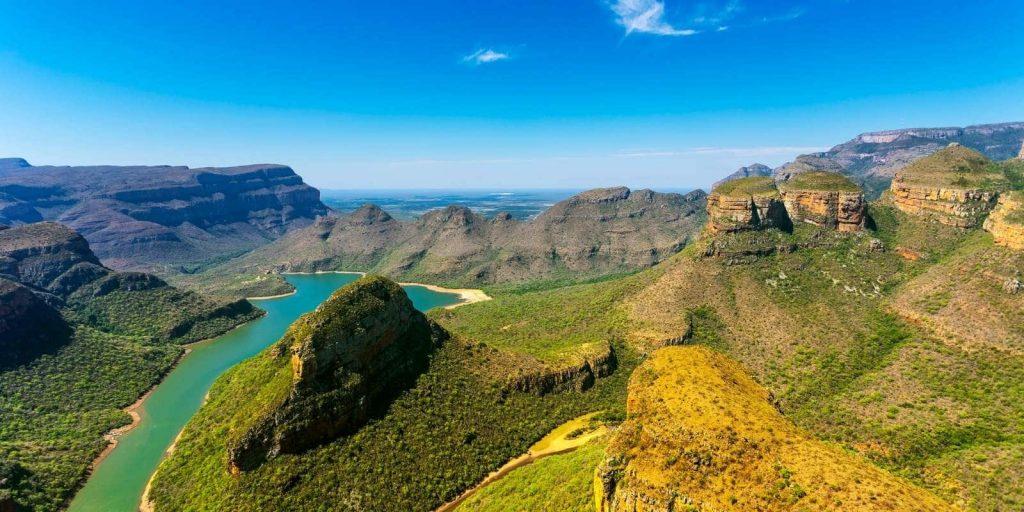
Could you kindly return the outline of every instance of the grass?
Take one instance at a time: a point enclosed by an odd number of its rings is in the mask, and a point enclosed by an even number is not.
[[[712,191],[724,196],[744,196],[777,195],[778,191],[773,177],[747,177],[745,178],[731,180],[721,184]]]
[[[458,512],[531,512],[536,511],[559,512],[591,512],[593,508],[593,472],[604,456],[605,441],[595,440],[570,453],[547,457],[514,471],[504,478],[485,487],[457,508]]]
[[[989,159],[977,152],[963,146],[952,146],[912,162],[900,172],[906,184],[951,188],[993,190],[998,190],[1007,187],[1007,178],[998,166],[994,166]]]
[[[847,177],[837,173],[824,171],[811,171],[794,175],[788,180],[782,183],[781,187],[786,190],[824,191],[847,192],[860,192],[860,188]]]
[[[298,509],[313,503],[329,503],[339,509],[392,510],[433,509],[483,479],[488,472],[521,453],[554,427],[591,410],[620,410],[625,402],[626,379],[638,360],[627,347],[619,347],[619,372],[597,381],[594,387],[584,392],[571,391],[541,396],[503,391],[497,382],[487,380],[472,370],[491,350],[450,340],[434,356],[428,371],[393,403],[386,415],[350,435],[300,455],[284,455],[236,478],[228,474],[223,453],[227,437],[261,399],[252,400],[252,391],[279,373],[266,352],[234,368],[218,379],[210,393],[210,400],[188,424],[173,455],[162,464],[154,480],[151,494],[159,510],[199,509],[264,510]]]

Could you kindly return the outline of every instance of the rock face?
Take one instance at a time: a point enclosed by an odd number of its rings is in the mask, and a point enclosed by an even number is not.
[[[979,153],[959,145],[951,145],[945,149],[915,162],[896,175],[891,184],[891,189],[894,205],[904,213],[925,217],[942,224],[962,228],[971,228],[980,225],[984,217],[993,207],[997,199],[999,190],[1005,186],[1005,178],[1001,173],[989,169],[989,160]]]
[[[769,228],[792,228],[781,196],[772,177],[751,177],[727,181],[712,191],[707,200],[708,228],[712,233],[731,233]]]
[[[772,176],[773,172],[772,168],[760,163],[755,163],[741,168],[712,185],[712,190],[717,188],[728,181],[751,177],[755,177]]]
[[[328,217],[225,266],[230,271],[264,272],[270,270],[319,270],[356,269],[409,278],[468,284],[516,282],[532,279],[604,274],[652,266],[680,250],[703,226],[706,195],[701,190],[682,195],[618,188],[591,190],[560,202],[530,221],[517,221],[504,213],[488,218],[459,205],[433,211],[409,223],[396,220],[375,205],[366,205],[350,215]]]
[[[112,273],[109,269],[104,268],[90,249],[87,241],[80,235],[69,228],[58,223],[42,222],[0,231],[0,273],[18,282],[64,297],[69,295],[83,285]]]
[[[308,226],[317,217],[329,211],[319,200],[319,191],[307,185],[289,167],[269,164],[225,168],[151,167],[122,167],[112,166],[74,167],[32,166],[20,159],[4,159],[0,166],[0,223],[15,224],[51,220],[67,224],[84,235],[100,258],[113,268],[148,268],[152,265],[197,261],[262,245],[292,229]]]
[[[1001,193],[996,207],[985,221],[983,227],[993,235],[995,243],[1018,251],[1024,251],[1024,197],[1024,193],[1019,192]]]
[[[788,163],[774,170],[773,175],[779,181],[787,181],[797,175],[809,172],[818,172],[822,171],[826,172],[839,173],[843,172],[843,167],[833,160],[821,155],[799,155],[794,162]]]
[[[802,222],[846,232],[861,231],[865,225],[866,213],[865,200],[859,188],[848,179],[837,173],[818,171],[808,171],[794,176],[780,185],[787,212],[794,223]]]
[[[605,459],[596,470],[594,482],[595,503],[598,512],[665,512],[685,510],[731,510],[814,511],[834,510],[840,502],[842,510],[953,511],[952,507],[926,491],[883,470],[865,460],[818,441],[791,424],[775,408],[771,395],[725,356],[701,346],[676,346],[659,349],[633,373],[630,379],[627,418],[609,442]]]
[[[71,329],[64,321],[59,312],[27,287],[8,279],[0,278],[0,369],[24,363],[39,354],[49,352],[67,343],[71,335]]]
[[[228,446],[229,471],[235,474],[255,468],[281,453],[297,453],[355,431],[373,415],[382,412],[397,393],[409,386],[426,367],[429,355],[444,336],[424,315],[415,309],[403,290],[395,283],[380,277],[367,277],[339,290],[313,312],[296,321],[274,348],[273,357],[291,357],[291,371],[284,381],[272,383],[276,399],[269,403],[265,413],[231,436]]]

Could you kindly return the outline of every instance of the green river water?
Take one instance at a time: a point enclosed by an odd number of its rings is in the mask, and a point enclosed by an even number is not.
[[[285,297],[252,301],[267,312],[265,316],[212,340],[194,345],[191,351],[159,385],[138,410],[142,420],[135,428],[120,438],[115,449],[101,462],[71,503],[69,510],[75,512],[128,512],[137,510],[145,486],[173,440],[201,405],[208,390],[217,377],[231,367],[261,351],[280,338],[290,324],[303,314],[314,309],[338,288],[359,278],[357,274],[287,275],[287,279],[296,289],[296,293]],[[403,287],[417,308],[424,311],[432,308],[458,303],[458,295],[432,291],[424,287],[412,285]]]

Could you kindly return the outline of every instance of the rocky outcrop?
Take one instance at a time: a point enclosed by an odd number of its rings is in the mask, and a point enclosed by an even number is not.
[[[726,182],[751,177],[755,177],[772,176],[773,172],[772,168],[760,163],[755,163],[741,168],[712,185],[712,191]]]
[[[875,466],[868,461],[816,440],[781,416],[771,395],[727,357],[702,346],[673,347],[658,350],[633,373],[629,385],[626,420],[609,440],[605,459],[596,470],[594,478],[595,502],[598,512],[667,512],[685,510],[736,510],[815,511],[833,510],[840,502],[842,510],[953,511],[952,507],[930,493]]]
[[[993,235],[995,243],[1018,251],[1024,251],[1024,193],[1018,192],[1001,193],[996,207],[984,222],[983,228]]]
[[[1021,148],[1019,153],[1017,157],[1020,160],[1024,160],[1024,142],[1022,142]]]
[[[780,194],[772,177],[752,177],[728,181],[714,189],[707,199],[708,229],[714,234],[756,230],[768,228],[778,228],[785,229],[791,226]]]
[[[0,222],[16,224],[50,220],[67,224],[84,235],[100,258],[113,268],[157,268],[162,264],[198,261],[263,245],[290,230],[307,226],[318,216],[327,214],[329,210],[319,201],[319,191],[309,186],[289,167],[269,164],[223,168],[153,167],[124,167],[112,166],[74,167],[32,166],[20,159],[6,159],[6,165],[0,165]]]
[[[420,280],[471,285],[514,282],[547,278],[593,276],[653,266],[681,249],[703,227],[706,195],[702,190],[680,195],[619,187],[584,192],[552,206],[533,220],[519,221],[504,213],[488,218],[460,205],[434,210],[413,221],[398,221],[376,206],[367,204],[352,214],[326,218],[222,267],[225,272],[259,272],[287,270],[361,270]]]
[[[87,241],[79,234],[67,227],[57,223],[43,222],[0,231],[0,273],[14,280],[60,296],[66,297],[85,284],[112,273],[109,269],[104,268],[90,249]]]
[[[579,391],[587,390],[594,384],[596,379],[609,376],[614,372],[617,362],[613,348],[609,343],[601,343],[594,349],[576,357],[571,361],[556,366],[546,365],[538,369],[510,377],[505,386],[505,391],[512,391],[543,395],[550,393],[572,390]]]
[[[281,453],[297,453],[353,432],[365,423],[370,417],[383,411],[397,393],[408,387],[427,366],[429,355],[445,335],[415,308],[403,290],[395,283],[380,277],[366,277],[339,290],[313,312],[296,321],[274,348],[269,357],[291,357],[291,377],[275,403],[266,404],[261,415],[233,433],[228,442],[229,471],[235,474],[255,468]]]
[[[959,228],[972,228],[978,226],[996,203],[998,192],[1005,184],[1005,177],[1000,173],[989,168],[990,161],[982,155],[965,147],[954,144],[939,152],[914,162],[894,177],[890,188],[894,206],[907,214],[923,217],[938,223]]]
[[[772,175],[779,181],[787,181],[797,175],[809,172],[825,172],[840,173],[843,171],[843,167],[833,160],[821,155],[801,155],[796,158],[794,162],[788,163],[774,170]]]
[[[58,311],[27,287],[8,279],[0,278],[0,369],[18,365],[27,361],[42,353],[50,352],[67,343],[71,335],[71,329],[65,322]]]
[[[806,223],[821,227],[847,232],[859,231],[864,228],[866,217],[866,202],[860,189],[845,177],[837,173],[821,171],[807,171],[791,177],[787,181],[780,183],[780,188],[787,213],[794,223]]]

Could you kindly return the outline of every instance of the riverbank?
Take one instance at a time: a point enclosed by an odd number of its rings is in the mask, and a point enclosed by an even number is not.
[[[258,322],[248,322],[214,340],[207,340],[186,346],[192,349],[186,358],[184,354],[168,370],[157,385],[129,406],[131,415],[131,423],[109,433],[108,440],[117,441],[116,446],[107,446],[101,459],[96,459],[83,486],[72,499],[69,508],[75,512],[105,512],[109,510],[136,510],[141,497],[168,449],[174,448],[184,426],[201,406],[213,382],[224,372],[236,364],[258,353],[280,338],[295,319],[316,307],[338,288],[357,279],[358,275],[287,276],[298,292],[278,300],[270,300],[257,305],[268,313]],[[454,294],[442,294],[423,288],[409,287],[410,297],[416,307],[423,310],[450,305],[461,298]]]
[[[399,286],[412,286],[421,287],[437,293],[452,294],[459,297],[459,302],[445,307],[445,309],[453,309],[462,306],[478,302],[492,300],[492,298],[481,289],[470,289],[462,288],[458,289],[448,288],[436,285],[414,282],[399,282]],[[344,274],[366,276],[367,272],[347,271],[317,271],[315,272],[281,272],[281,275],[307,275],[332,274]],[[249,297],[250,300],[259,300],[285,297],[295,292],[279,295],[263,297]]]
[[[525,453],[507,462],[498,469],[492,472],[483,480],[454,499],[438,508],[435,512],[449,512],[453,511],[466,500],[487,486],[503,478],[513,471],[543,458],[550,456],[568,453],[607,433],[608,429],[603,424],[580,435],[579,431],[589,426],[591,418],[598,413],[591,413],[571,420],[554,429],[536,443]],[[574,437],[570,438],[570,434],[579,434]]]

